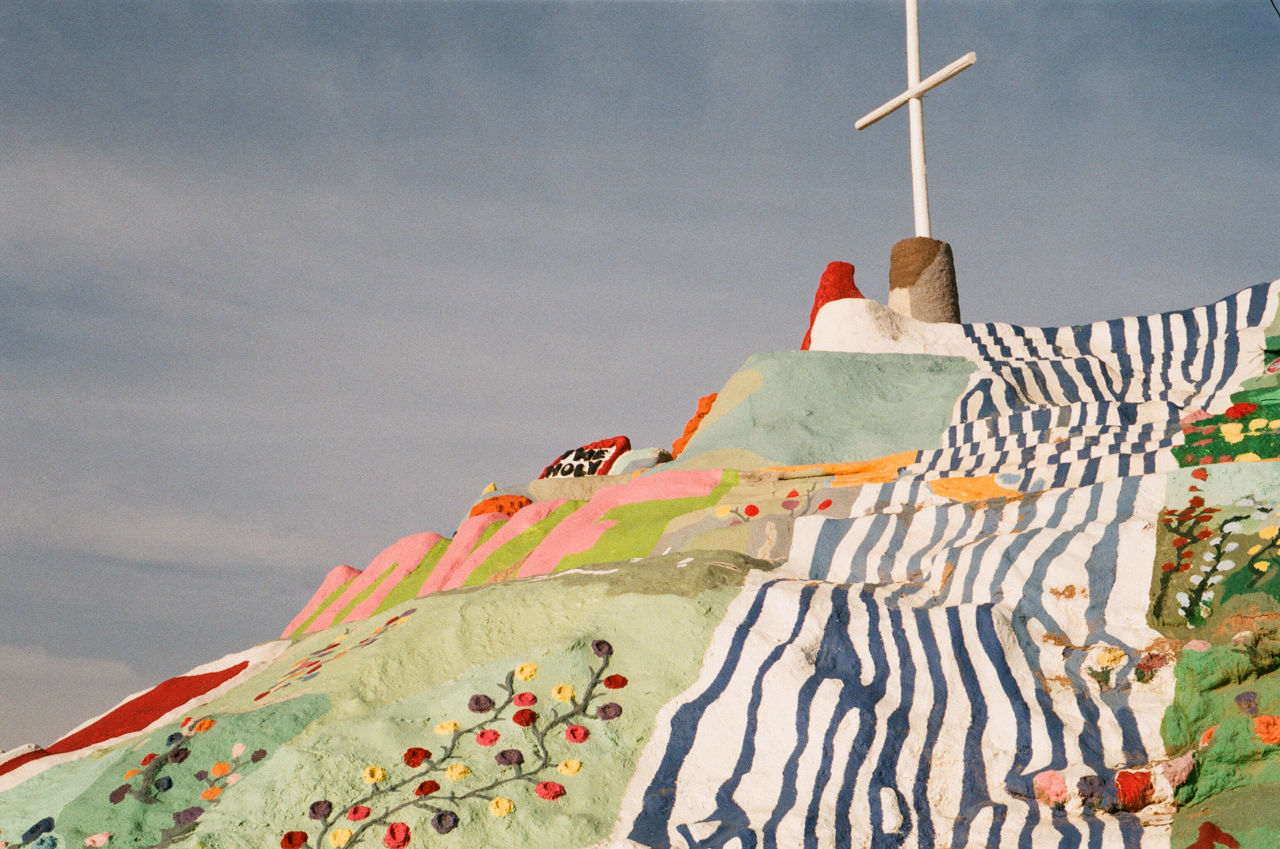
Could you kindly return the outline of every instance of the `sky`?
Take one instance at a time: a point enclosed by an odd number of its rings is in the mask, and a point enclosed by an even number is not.
[[[904,11],[898,0],[823,2],[265,3],[3,3],[0,16],[0,749],[52,740],[137,690],[277,635],[335,564],[361,567],[402,536],[429,530],[450,536],[486,484],[526,483],[565,448],[625,433],[637,447],[671,445],[703,394],[716,391],[751,353],[798,348],[820,273],[831,260],[852,261],[863,293],[886,301],[889,249],[913,233],[905,109],[859,133],[853,121],[905,88]],[[1280,18],[1267,0],[1228,2],[919,2],[924,75],[973,50],[978,63],[927,96],[924,108],[933,235],[953,245],[964,320],[1057,325],[1192,306],[1280,276]]]

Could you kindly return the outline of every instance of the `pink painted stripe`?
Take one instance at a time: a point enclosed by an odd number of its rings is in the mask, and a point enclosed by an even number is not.
[[[495,512],[470,517],[463,521],[445,553],[417,595],[421,597],[442,589],[448,576],[467,558],[475,547],[485,528],[495,522],[505,522],[509,518],[504,514]]]
[[[478,547],[444,579],[443,589],[451,589],[461,586],[475,569],[491,556],[499,547],[515,538],[548,516],[563,504],[565,499],[549,501],[537,502],[520,509],[500,530]]]
[[[565,557],[588,550],[596,544],[605,531],[617,524],[616,520],[606,520],[602,517],[618,506],[651,500],[666,500],[709,495],[723,479],[723,470],[689,471],[677,470],[642,476],[627,484],[606,487],[597,491],[589,502],[556,526],[526,560],[517,577],[527,577],[551,573]]]
[[[414,552],[419,550],[425,538],[439,539],[436,534],[424,533],[403,538],[377,555],[371,563],[315,621],[306,629],[307,633],[323,630],[333,625],[336,618],[354,599],[371,586],[385,572],[403,559],[411,559]],[[412,561],[415,566],[421,560],[422,554]]]
[[[395,550],[394,571],[365,599],[359,603],[343,621],[348,622],[361,621],[373,615],[381,603],[400,582],[414,571],[431,550],[443,537],[434,533],[424,533],[402,539],[378,558],[386,557],[388,552]]]
[[[308,602],[296,616],[291,620],[282,633],[281,638],[287,638],[311,616],[322,602],[341,586],[360,574],[359,570],[344,564],[335,567],[329,571],[322,583]]]

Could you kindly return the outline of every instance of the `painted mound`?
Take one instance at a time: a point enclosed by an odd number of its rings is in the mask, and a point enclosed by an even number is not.
[[[12,846],[340,847],[344,846],[701,847],[1269,847],[1280,825],[1270,800],[1280,783],[1280,465],[1280,406],[1280,281],[1193,310],[1065,328],[920,324],[858,297],[818,305],[805,351],[755,356],[697,413],[673,462],[611,440],[610,475],[552,476],[483,497],[449,540],[425,533],[399,540],[363,571],[338,566],[275,642],[213,689],[162,684],[165,711],[86,724],[121,732],[54,756],[0,758],[0,838]]]

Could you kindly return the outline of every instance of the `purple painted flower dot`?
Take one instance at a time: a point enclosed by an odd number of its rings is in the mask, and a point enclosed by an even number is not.
[[[506,749],[496,754],[495,759],[498,764],[505,766],[513,766],[522,764],[524,761],[523,753],[518,749]]]
[[[484,713],[493,709],[495,704],[492,698],[483,694],[475,694],[469,699],[468,706],[471,711],[477,713]]]
[[[265,749],[256,749],[251,756],[251,762],[256,763],[262,760],[266,757],[267,753]]]
[[[173,818],[176,824],[182,825],[191,823],[195,821],[204,813],[204,808],[197,806],[193,806],[177,812],[173,814]]]
[[[1259,708],[1257,700],[1257,693],[1254,691],[1246,691],[1237,695],[1234,700],[1239,710],[1248,715],[1255,716],[1258,714]]]
[[[206,780],[208,777],[208,770],[200,770],[193,775],[197,780],[202,781]]]
[[[124,800],[132,789],[131,784],[126,783],[118,787],[109,794],[109,801],[113,804],[118,804]]]
[[[183,763],[190,756],[190,750],[184,747],[185,748],[179,748],[170,753],[168,757],[170,763],[177,764]]]
[[[605,640],[594,640],[591,645],[593,652],[599,657],[607,657],[613,654],[613,648],[609,642]]]
[[[457,814],[451,811],[440,811],[434,815],[431,821],[431,825],[438,833],[443,834],[449,833],[456,828],[459,820]]]
[[[320,820],[324,820],[331,814],[333,807],[331,802],[327,800],[319,800],[312,803],[309,808],[308,815],[311,819]]]
[[[602,720],[610,720],[618,718],[622,713],[622,709],[620,705],[616,703],[607,703],[600,706],[597,710],[596,717]]]
[[[45,817],[34,824],[22,835],[23,843],[31,842],[53,829],[54,821],[52,817]]]
[[[1103,804],[1106,785],[1102,778],[1097,775],[1085,775],[1078,780],[1077,789],[1082,801],[1087,805],[1101,806]]]

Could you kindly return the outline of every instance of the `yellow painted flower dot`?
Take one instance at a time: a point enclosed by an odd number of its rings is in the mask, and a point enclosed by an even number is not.
[[[1127,658],[1126,652],[1123,649],[1112,646],[1104,649],[1099,653],[1097,662],[1104,667],[1116,667],[1123,663]]]
[[[345,846],[352,838],[354,833],[352,829],[343,827],[335,830],[328,835],[328,841],[335,849]]]
[[[515,677],[523,681],[531,680],[537,673],[538,668],[536,663],[528,662],[519,665],[514,672]]]
[[[729,515],[732,510],[731,505],[725,504],[721,504],[715,509],[714,514],[717,518],[723,518]]]
[[[460,763],[456,763],[447,768],[445,774],[448,779],[454,781],[458,781],[467,777],[470,773],[470,769],[464,764]]]
[[[1243,425],[1238,422],[1223,423],[1220,427],[1220,432],[1223,438],[1229,443],[1237,443],[1242,441],[1244,437],[1243,432]]]
[[[576,693],[572,685],[562,684],[553,688],[551,692],[552,697],[557,700],[563,702],[569,702],[575,697]]]
[[[575,775],[582,769],[582,761],[570,759],[562,762],[557,767],[558,772],[565,775]]]
[[[1258,431],[1268,426],[1268,420],[1264,418],[1255,418],[1249,422],[1248,426],[1250,431]]]
[[[385,769],[379,766],[367,766],[363,771],[362,777],[365,782],[369,784],[381,783],[386,780],[387,776]]]
[[[1264,547],[1260,544],[1256,544],[1248,549],[1247,554],[1251,556],[1257,554]]]
[[[453,733],[460,729],[460,725],[455,721],[450,720],[439,723],[434,730],[436,734],[443,735],[448,735]]]
[[[1265,540],[1269,540],[1274,538],[1280,530],[1277,526],[1273,525],[1261,529],[1258,533],[1259,537]]]
[[[1246,452],[1235,457],[1235,462],[1259,462],[1261,459],[1259,455],[1253,452]]]
[[[490,801],[488,807],[489,813],[496,817],[506,816],[514,810],[514,803],[509,798],[498,797]]]
[[[1261,572],[1266,572],[1269,568],[1269,561],[1258,561],[1252,564],[1253,568],[1254,568]]]

